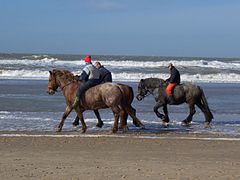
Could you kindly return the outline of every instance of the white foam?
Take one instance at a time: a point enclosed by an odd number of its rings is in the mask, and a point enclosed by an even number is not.
[[[44,79],[48,79],[49,73],[48,71],[32,70],[0,70],[0,78],[5,79],[9,79],[13,78],[20,79],[40,79],[38,80]]]
[[[108,61],[102,60],[101,63],[107,66],[114,66],[127,68],[138,67],[144,68],[144,67],[148,68],[165,67],[171,62],[176,66],[189,67],[204,67],[222,69],[234,69],[239,70],[240,68],[240,62],[236,61],[232,62],[212,61],[201,60],[183,61],[176,60],[158,61],[136,61],[126,60],[122,61],[118,60],[114,61]]]
[[[240,68],[240,62],[238,61],[231,62],[215,61],[198,60],[186,61],[182,60],[182,61],[177,60],[155,61],[139,61],[123,60],[125,61],[119,60],[108,61],[106,60],[101,60],[102,64],[106,65],[106,66],[130,68],[136,67],[134,68],[151,68],[162,67],[166,67],[169,62],[172,62],[175,66],[190,67],[199,67],[223,69],[239,70]],[[9,60],[2,60],[0,61],[0,65],[8,65],[6,64],[13,65],[13,64],[20,65],[34,65],[38,66],[41,65],[50,66],[48,65],[55,66],[61,66],[66,65],[66,67],[72,67],[78,65],[83,65],[85,64],[83,60],[69,60],[65,61],[63,60],[59,60],[56,58],[46,57],[39,60],[33,60],[25,59],[21,60],[17,59]]]
[[[0,61],[0,65],[23,65],[28,66],[26,65],[37,66],[46,66],[44,67],[51,66],[56,66],[54,67],[63,66],[70,67],[74,65],[84,65],[84,62],[82,61],[59,61],[58,59],[54,58],[44,58],[40,60],[30,60],[26,59],[20,60],[2,60]]]
[[[144,139],[153,139],[172,140],[195,140],[214,141],[240,141],[240,138],[236,137],[228,137],[224,138],[218,137],[187,137],[175,136],[171,137],[153,136],[145,136],[141,135],[137,136],[133,135],[111,135],[101,134],[103,135],[97,134],[99,135],[91,134],[84,134],[72,135],[70,134],[66,135],[60,134],[62,135],[48,134],[0,134],[0,137],[43,137],[60,138],[64,137],[69,138],[77,137],[88,138],[125,138]]]
[[[225,73],[220,73],[218,74],[203,74],[205,75],[199,74],[192,75],[186,74],[182,74],[181,76],[181,80],[187,82],[191,81],[192,82],[212,82],[231,83],[240,82],[240,74],[232,73],[227,74]],[[49,76],[49,72],[48,71],[36,70],[0,70],[0,79],[30,79],[43,80],[47,80]],[[113,81],[137,82],[141,79],[149,78],[149,77],[165,79],[169,77],[169,74],[157,73],[128,73],[125,72],[121,73],[112,73]],[[80,71],[75,71],[74,74],[80,74]]]
[[[75,74],[80,74],[81,68],[76,68],[84,65],[84,60],[59,60],[55,58],[52,58],[46,55],[39,56],[37,55],[32,55],[36,58],[43,58],[34,60],[26,59],[20,60],[16,59],[10,60],[0,60],[0,66],[13,67],[13,68],[6,68],[0,69],[0,79],[10,79],[12,78],[17,79],[48,79],[48,70],[55,68],[76,69]],[[160,67],[164,67],[171,61],[177,66],[188,67],[198,67],[211,68],[233,70],[240,70],[240,61],[225,62],[221,61],[217,61],[196,60],[188,61],[184,60],[180,61],[176,60],[159,61],[147,61],[117,60],[109,61],[105,60],[101,60],[102,63],[111,69],[119,69],[144,68],[148,69]],[[203,82],[240,82],[240,73],[227,73],[225,72],[221,73],[203,74],[196,72],[196,74],[181,74],[182,81]],[[138,81],[141,79],[152,77],[161,78],[165,79],[169,77],[169,74],[157,73],[159,72],[154,73],[124,72],[118,73],[113,72],[113,81],[131,81],[133,82]],[[31,66],[32,70],[29,70],[29,68],[21,70],[14,70],[15,65],[17,67],[25,66],[27,67]]]

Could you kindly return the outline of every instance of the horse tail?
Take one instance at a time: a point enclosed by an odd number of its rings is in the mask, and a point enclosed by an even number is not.
[[[203,105],[204,111],[208,114],[209,120],[209,122],[214,118],[212,113],[208,105],[208,103],[204,93],[202,89],[200,87],[201,93],[201,104]]]
[[[134,95],[133,88],[129,86],[130,87],[128,87],[130,92],[129,93],[129,97],[130,95],[129,100],[129,104],[131,105],[133,101],[134,97]],[[136,109],[135,109],[131,106],[132,109],[135,116],[136,116]]]
[[[134,115],[136,115],[136,111],[131,105],[133,101],[134,97],[134,92],[132,87],[122,84],[118,84],[118,86],[122,94],[123,100],[122,98],[122,103],[124,107],[123,107],[124,109],[128,106],[130,105],[134,113]]]
[[[121,92],[123,96],[123,100],[122,103],[123,107],[127,114],[129,114],[133,120],[133,124],[138,127],[142,126],[143,128],[144,126],[141,122],[136,116],[136,109],[131,106],[133,105],[131,105],[133,101],[134,97],[134,93],[132,87],[126,85],[122,85],[126,88],[120,87]],[[127,92],[126,93],[123,91],[130,91],[129,92],[127,96]]]

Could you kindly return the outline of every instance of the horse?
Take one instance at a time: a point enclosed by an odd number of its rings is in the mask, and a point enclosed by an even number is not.
[[[116,85],[119,87],[123,95],[124,101],[127,102],[128,105],[131,106],[133,112],[136,117],[136,109],[134,109],[131,105],[133,101],[134,97],[134,93],[132,87],[129,86],[125,84],[117,83]],[[123,129],[125,131],[127,130],[125,129],[127,126],[128,113],[124,110],[125,111],[121,111],[120,115],[121,119],[120,124],[121,122],[119,129]],[[98,110],[94,110],[94,113],[97,118],[98,122],[97,122],[96,126],[100,128],[104,125],[103,120],[102,122],[101,117]],[[73,126],[75,127],[79,125],[79,119],[77,115],[72,123]],[[137,121],[133,118],[133,124],[138,127],[139,127],[139,125]]]
[[[83,116],[83,112],[86,110],[96,110],[104,108],[111,108],[114,115],[114,126],[111,132],[116,133],[118,130],[118,122],[120,114],[125,111],[133,118],[137,126],[143,126],[140,120],[135,116],[135,112],[133,112],[131,105],[124,101],[125,99],[119,87],[113,83],[105,83],[93,87],[89,89],[81,96],[81,100],[79,106],[75,110],[81,122],[82,126],[81,133],[85,133],[87,128]],[[73,110],[72,105],[76,92],[78,88],[82,82],[80,81],[76,81],[73,74],[66,70],[62,70],[54,69],[53,71],[49,71],[48,89],[47,92],[52,96],[57,90],[59,86],[62,91],[66,101],[67,106],[59,124],[57,128],[57,132],[61,131],[65,120],[72,110]],[[127,129],[126,127],[123,128]]]
[[[205,127],[210,127],[210,124],[213,118],[213,116],[208,105],[208,103],[203,91],[201,87],[198,86],[191,83],[186,83],[175,86],[175,87],[173,91],[173,96],[175,100],[175,104],[173,105],[178,105],[183,103],[187,103],[189,107],[190,112],[186,119],[182,120],[182,125],[189,125],[192,121],[193,115],[194,115],[196,111],[195,109],[195,105],[197,105],[203,113],[205,117]],[[168,97],[166,93],[167,81],[166,83],[163,79],[157,78],[148,78],[144,79],[141,79],[138,85],[138,93],[136,97],[140,102],[143,99],[148,95],[151,94],[154,96],[156,103],[153,109],[155,113],[162,121],[164,125],[168,124],[170,120],[169,119],[167,105],[169,101],[168,102]],[[163,107],[163,114],[158,111],[159,107]]]
[[[133,101],[134,97],[134,93],[132,87],[129,86],[125,84],[118,83],[114,85],[116,85],[119,87],[123,95],[124,101],[125,102],[131,107],[134,114],[135,117],[136,115],[136,109],[134,109],[131,105]],[[128,129],[127,122],[128,116],[128,112],[127,114],[126,110],[122,110],[124,111],[121,111],[120,116],[121,122],[120,120],[120,125],[119,129],[123,129],[126,132]],[[101,118],[100,114],[98,110],[93,110],[95,115],[96,116],[98,121],[96,125],[96,127],[97,127],[101,128],[104,124]],[[79,125],[79,119],[77,115],[72,123],[73,126],[75,127]],[[144,127],[144,125],[143,124],[139,124],[137,120],[136,122],[136,118],[133,117],[133,124],[137,127],[142,126],[143,129]],[[72,75],[71,72],[65,71],[65,75],[67,73],[71,73],[69,74],[70,76]],[[78,79],[80,77],[78,76],[74,76]]]

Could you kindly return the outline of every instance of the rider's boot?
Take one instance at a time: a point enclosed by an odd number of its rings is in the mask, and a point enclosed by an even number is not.
[[[72,108],[76,109],[79,104],[79,98],[80,97],[76,96],[73,102],[72,107]]]

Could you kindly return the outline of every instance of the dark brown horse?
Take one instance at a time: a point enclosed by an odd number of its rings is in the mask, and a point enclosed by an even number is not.
[[[135,115],[131,106],[126,102],[122,92],[118,85],[111,83],[105,83],[93,87],[88,90],[81,96],[81,100],[79,105],[76,109],[76,113],[80,120],[82,125],[82,133],[86,132],[87,127],[84,120],[83,115],[84,110],[96,110],[104,108],[109,108],[113,111],[114,117],[114,126],[112,130],[113,133],[116,133],[118,129],[118,120],[121,113],[125,111],[132,117],[138,126],[143,126],[139,119]],[[63,92],[67,105],[66,109],[58,126],[57,131],[61,131],[65,120],[72,110],[72,104],[77,90],[81,82],[74,80],[74,75],[66,70],[56,70],[49,71],[50,75],[49,74],[48,89],[48,93],[53,95],[56,91],[59,86]]]

